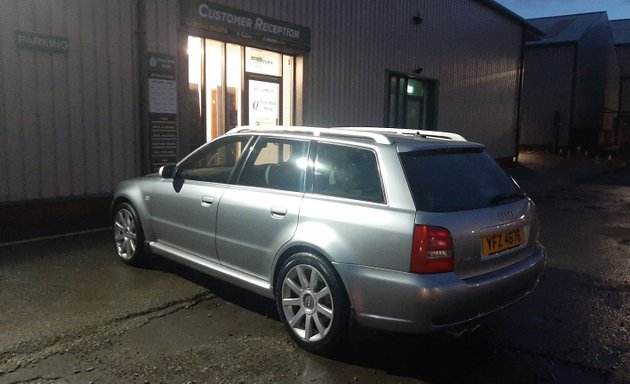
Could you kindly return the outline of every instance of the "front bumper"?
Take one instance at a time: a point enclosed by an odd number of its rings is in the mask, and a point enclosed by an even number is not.
[[[428,332],[451,329],[484,316],[516,302],[532,291],[537,285],[546,261],[545,249],[539,244],[529,258],[505,268],[479,276],[463,280],[454,273],[432,274],[422,275],[350,264],[334,264],[344,283],[350,298],[356,319],[359,325],[371,328],[402,332]]]

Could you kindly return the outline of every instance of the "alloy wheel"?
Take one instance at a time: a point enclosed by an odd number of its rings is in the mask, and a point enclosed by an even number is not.
[[[333,321],[334,307],[333,299],[329,284],[318,270],[312,266],[304,264],[300,264],[293,267],[286,275],[282,284],[282,306],[285,317],[290,328],[299,338],[307,342],[314,342],[322,340],[330,332]]]
[[[129,210],[122,208],[117,212],[114,223],[115,240],[118,256],[126,260],[130,260],[135,255],[137,247],[137,228],[133,214]]]

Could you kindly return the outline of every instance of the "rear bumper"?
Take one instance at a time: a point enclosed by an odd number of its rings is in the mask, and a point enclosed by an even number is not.
[[[545,265],[546,257],[544,248],[538,245],[532,255],[525,260],[500,270],[472,278],[462,280],[454,273],[427,275],[421,275],[349,264],[335,264],[348,292],[357,322],[362,326],[379,329],[403,332],[428,332],[451,329],[484,316],[516,302],[532,291],[537,285]]]

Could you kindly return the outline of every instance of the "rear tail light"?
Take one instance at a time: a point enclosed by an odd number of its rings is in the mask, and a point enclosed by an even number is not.
[[[431,273],[437,273],[452,272],[454,267],[453,248],[452,236],[448,230],[442,227],[419,225],[415,225],[414,230],[411,260],[411,272],[424,274]]]

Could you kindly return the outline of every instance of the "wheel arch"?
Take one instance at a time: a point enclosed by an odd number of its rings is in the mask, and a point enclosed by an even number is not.
[[[343,291],[343,293],[350,307],[351,313],[353,317],[353,310],[354,306],[343,278],[335,267],[332,258],[328,257],[325,252],[324,252],[317,247],[307,244],[295,244],[283,250],[280,255],[277,257],[274,265],[270,282],[271,282],[272,290],[275,298],[277,280],[283,265],[292,256],[299,253],[310,253],[322,260],[323,262],[328,264],[338,280]]]
[[[130,205],[135,209],[141,224],[145,240],[150,242],[153,238],[153,232],[151,224],[149,208],[141,190],[137,187],[130,187],[124,188],[120,188],[114,195],[110,211],[110,221],[113,221],[116,210],[119,205],[123,203],[126,203]]]

